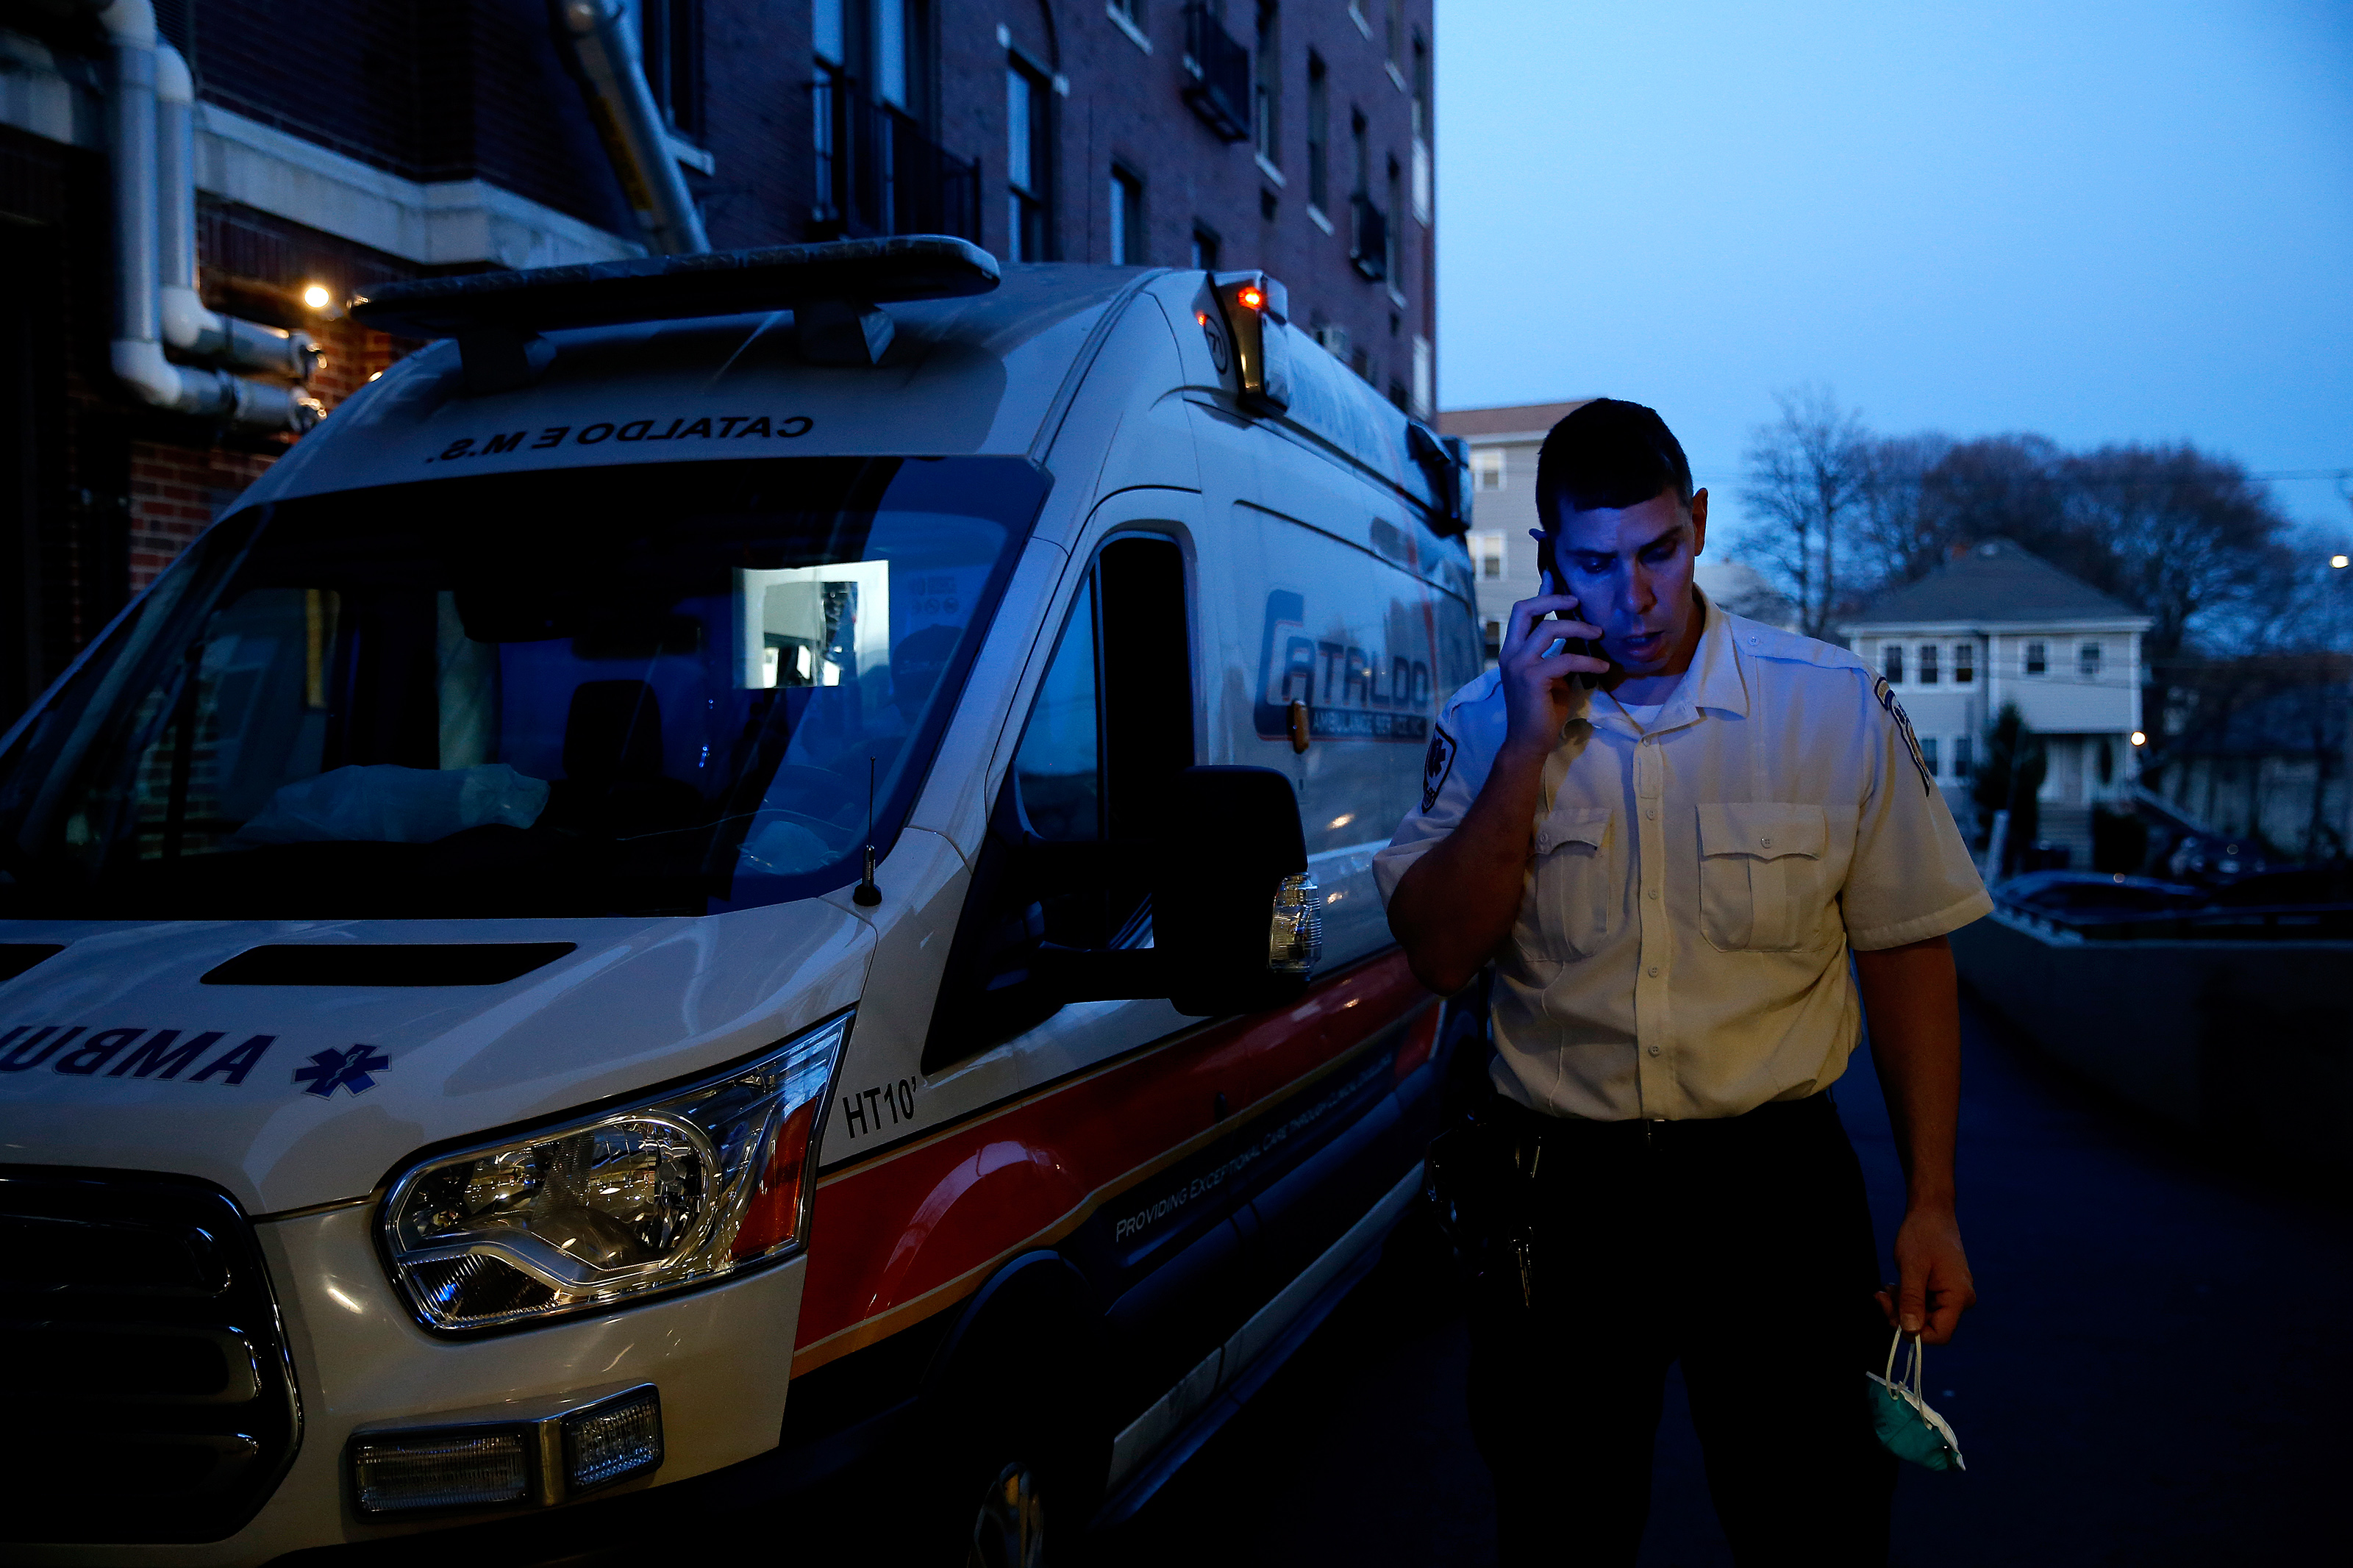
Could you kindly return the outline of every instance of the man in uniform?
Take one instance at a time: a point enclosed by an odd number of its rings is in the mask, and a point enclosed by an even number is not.
[[[1878,1369],[1897,1327],[1941,1345],[1974,1297],[1954,1210],[1959,1025],[1947,933],[1991,907],[1892,692],[1850,652],[1725,613],[1692,585],[1708,512],[1679,444],[1652,409],[1605,398],[1556,424],[1541,450],[1537,491],[1544,592],[1514,606],[1496,668],[1455,695],[1439,722],[1420,802],[1375,863],[1392,928],[1423,983],[1451,994],[1494,962],[1490,1166],[1520,1216],[1474,1310],[1472,1426],[1494,1476],[1504,1563],[1632,1563],[1648,1510],[1651,1451],[1668,1365],[1681,1361],[1717,1513],[1739,1563],[1882,1563],[1895,1461],[1874,1442],[1862,1372]],[[1908,1185],[1893,1291],[1883,1291],[1859,1165],[1830,1096],[1866,1021]]]

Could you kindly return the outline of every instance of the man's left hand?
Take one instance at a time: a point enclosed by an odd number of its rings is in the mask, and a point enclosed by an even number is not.
[[[1963,1311],[1977,1300],[1956,1216],[1950,1210],[1917,1209],[1908,1212],[1900,1227],[1894,1249],[1900,1280],[1893,1293],[1882,1289],[1875,1297],[1891,1326],[1899,1326],[1905,1333],[1918,1333],[1926,1344],[1940,1345],[1949,1342]]]

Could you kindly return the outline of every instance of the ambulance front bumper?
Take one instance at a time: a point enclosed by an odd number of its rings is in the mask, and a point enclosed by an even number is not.
[[[300,1404],[300,1436],[284,1477],[252,1520],[227,1539],[203,1543],[7,1543],[0,1558],[21,1563],[258,1564],[301,1549],[388,1540],[424,1531],[553,1516],[703,1474],[776,1448],[807,1259],[801,1257],[703,1289],[537,1328],[465,1339],[435,1336],[420,1328],[384,1271],[373,1243],[374,1204],[365,1204],[254,1226],[277,1295]],[[643,1384],[659,1390],[663,1452],[659,1469],[565,1505],[532,1497],[499,1507],[439,1509],[386,1515],[363,1513],[354,1498],[347,1453],[355,1432],[375,1437],[410,1428],[539,1420]]]

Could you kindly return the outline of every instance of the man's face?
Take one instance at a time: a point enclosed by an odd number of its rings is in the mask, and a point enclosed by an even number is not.
[[[1601,627],[1604,655],[1633,677],[1664,673],[1680,655],[1688,656],[1696,614],[1692,589],[1693,564],[1704,547],[1708,494],[1700,489],[1686,510],[1670,487],[1647,501],[1623,509],[1559,510],[1550,539],[1563,589],[1578,599],[1578,616]]]

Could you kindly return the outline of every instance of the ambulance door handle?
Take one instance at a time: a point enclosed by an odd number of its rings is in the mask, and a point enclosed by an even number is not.
[[[1293,699],[1288,705],[1288,724],[1290,742],[1295,753],[1303,753],[1309,750],[1312,742],[1309,706],[1303,700]]]

